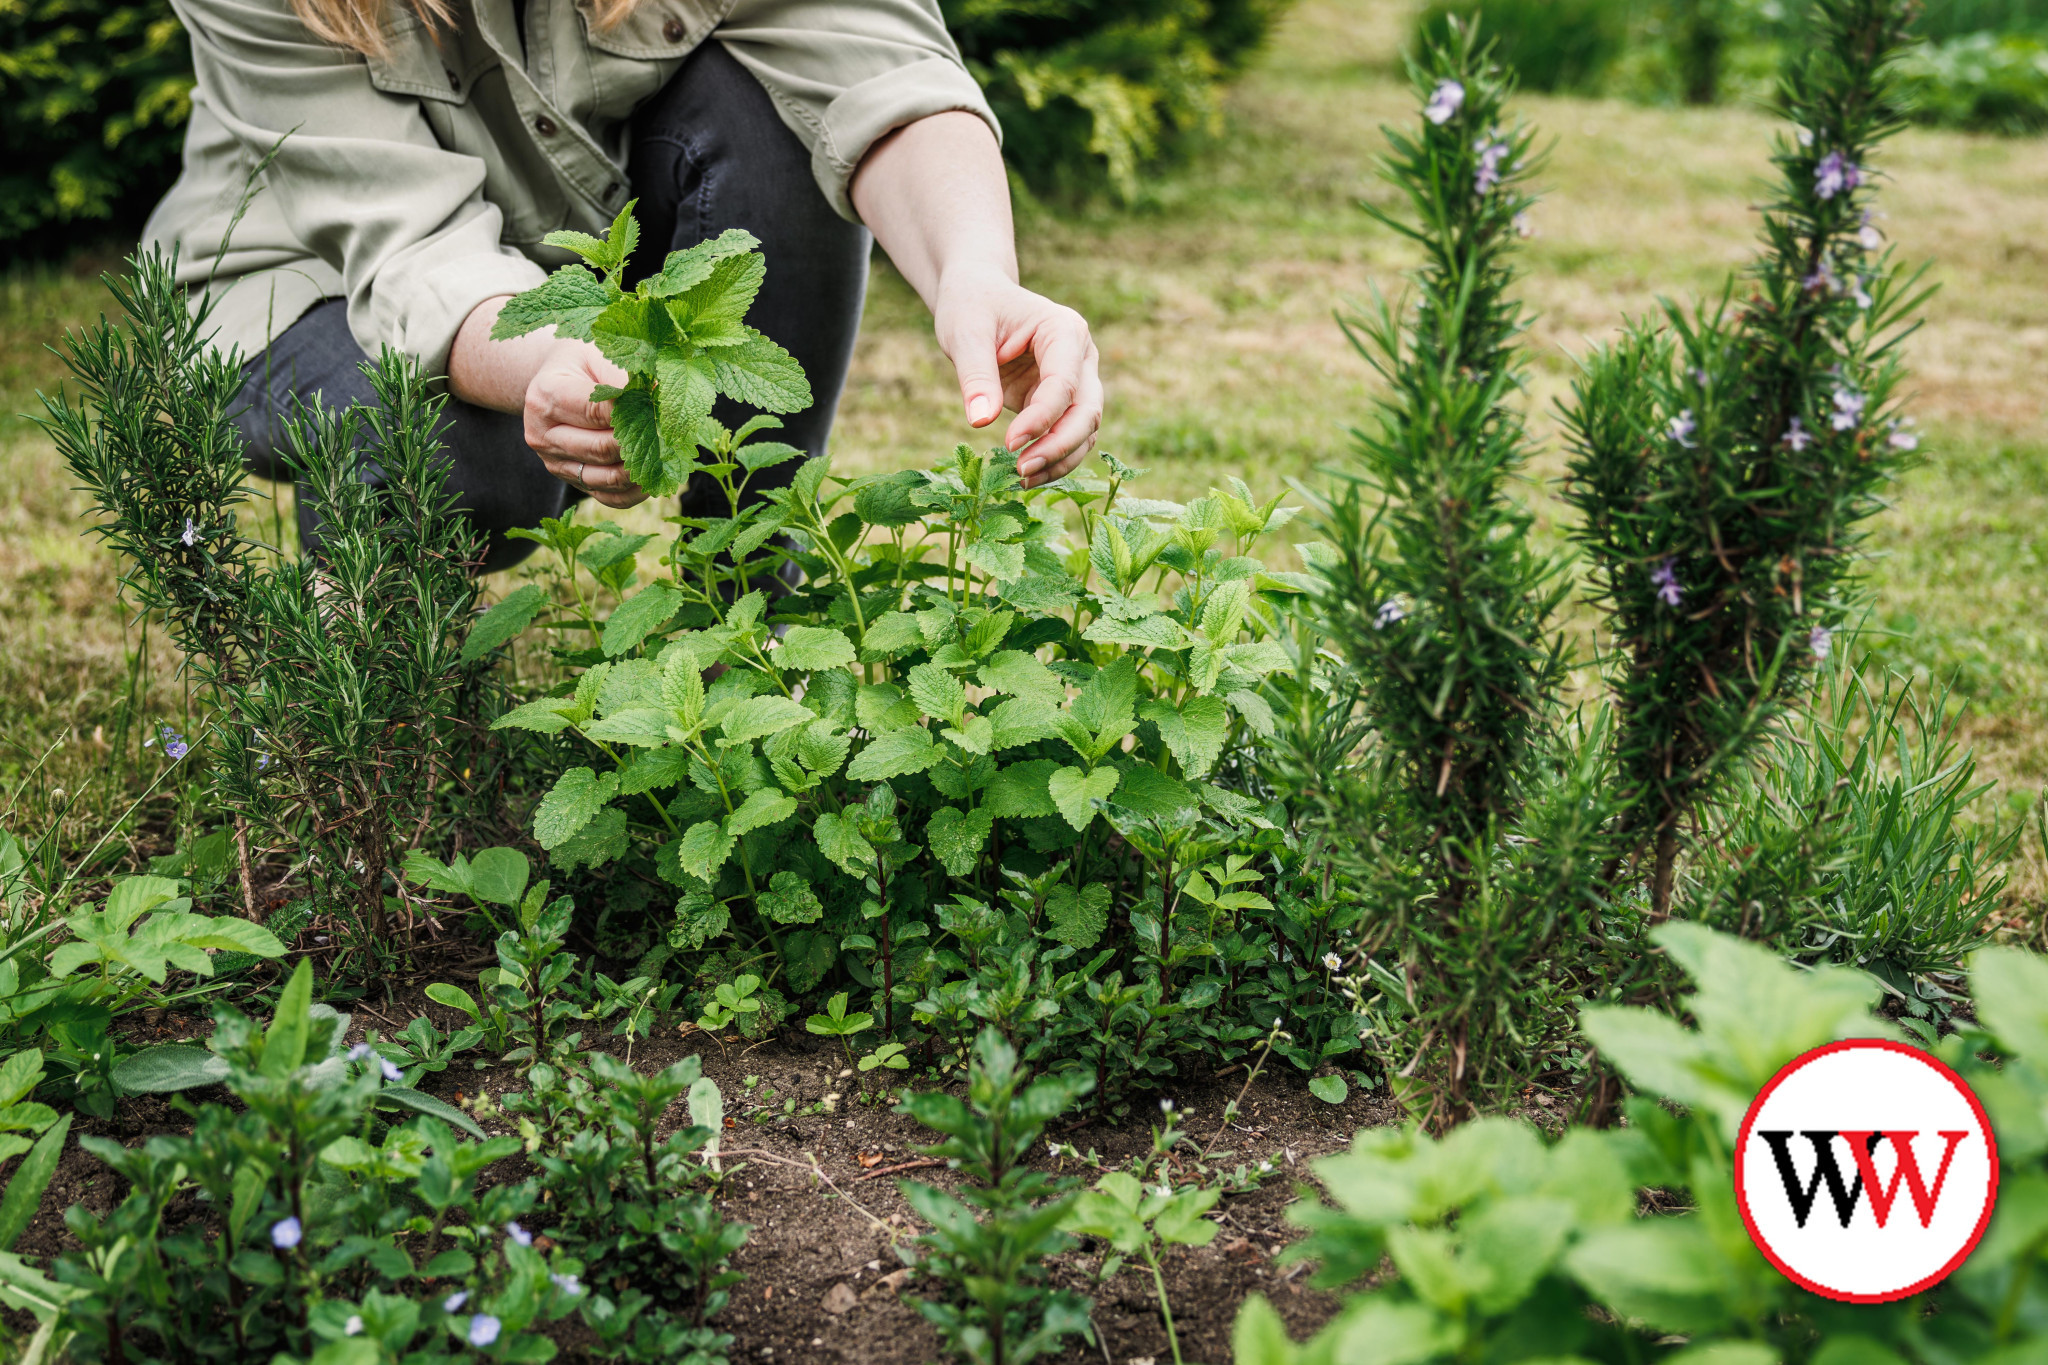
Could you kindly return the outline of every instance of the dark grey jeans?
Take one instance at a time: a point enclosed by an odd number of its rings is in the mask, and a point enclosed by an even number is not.
[[[870,245],[867,231],[838,217],[815,184],[807,151],[779,119],[765,90],[714,39],[703,44],[635,118],[628,170],[644,237],[635,270],[652,274],[666,254],[739,226],[761,239],[768,264],[767,278],[747,321],[791,351],[807,373],[816,402],[807,411],[786,417],[781,438],[816,455],[824,452],[859,326]],[[487,539],[486,572],[518,563],[534,546],[504,534],[556,515],[584,495],[555,479],[523,440],[523,419],[450,399],[443,418],[451,492]],[[245,367],[244,409],[237,417],[252,471],[265,478],[287,478],[281,424],[299,402],[318,396],[330,406],[377,402],[362,365],[366,358],[347,327],[345,300],[330,299],[309,310]],[[685,514],[717,515],[725,509],[714,484],[701,476],[681,496]],[[301,492],[297,511],[303,543],[313,545],[318,517]],[[751,410],[722,398],[714,414],[730,427],[743,422]],[[788,480],[798,466],[793,460],[763,475]],[[375,466],[364,466],[364,478],[377,479]]]

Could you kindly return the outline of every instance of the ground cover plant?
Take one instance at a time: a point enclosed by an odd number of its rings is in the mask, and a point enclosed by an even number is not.
[[[732,433],[693,418],[691,377],[721,383],[714,338],[773,354],[743,331],[750,252],[671,262],[675,292],[622,295],[586,274],[525,305],[586,308],[624,350],[653,420],[638,457],[724,486],[728,516],[670,524],[573,518],[532,531],[546,549],[530,582],[430,648],[520,702],[487,741],[465,718],[428,737],[435,798],[394,817],[385,874],[294,886],[348,942],[376,904],[421,926],[380,955],[319,949],[295,912],[230,945],[174,900],[247,914],[231,823],[181,831],[152,920],[87,922],[148,899],[71,871],[49,838],[4,865],[26,981],[63,980],[112,1017],[91,1078],[74,1077],[57,1029],[25,1031],[1,1081],[18,1168],[0,1205],[0,1242],[41,1194],[98,1092],[125,1118],[149,1092],[188,1096],[153,1144],[102,1152],[116,1190],[73,1239],[7,1263],[6,1301],[78,1357],[155,1352],[164,1321],[191,1340],[233,1341],[236,1293],[258,1296],[287,1357],[715,1359],[768,1344],[748,1328],[793,1285],[754,1245],[792,1205],[752,1199],[764,1169],[816,1184],[811,1200],[917,1270],[849,1310],[904,1290],[962,1358],[1107,1351],[1135,1302],[1156,1357],[1218,1358],[1213,1326],[1236,1298],[1193,1289],[1188,1270],[1250,1257],[1245,1206],[1296,1159],[1246,1122],[1245,1092],[1296,1094],[1310,1116],[1401,1112],[1459,1169],[1548,1162],[1483,1115],[1551,1092],[1625,1124],[1550,1173],[1584,1186],[1567,1245],[1630,1226],[1638,1180],[1698,1194],[1697,1170],[1635,1157],[1659,1120],[1617,1087],[1715,1110],[1628,1049],[1664,1010],[1730,1016],[1709,980],[1799,995],[1756,964],[1794,957],[1824,1003],[1882,989],[1922,1043],[1972,1024],[1960,962],[1984,937],[2013,831],[1988,836],[1953,710],[1862,657],[1856,528],[1904,457],[1855,334],[1873,311],[1823,277],[1786,296],[1814,321],[1798,363],[1769,362],[1768,320],[1738,309],[1719,338],[1756,367],[1625,365],[1575,411],[1635,433],[1604,450],[1636,483],[1585,493],[1584,593],[1516,478],[1532,459],[1519,277],[1534,163],[1499,74],[1462,37],[1430,57],[1395,158],[1424,265],[1407,298],[1358,330],[1391,378],[1343,482],[1302,516],[1240,483],[1168,502],[1122,460],[1054,490],[1021,491],[1003,457],[965,450],[929,469],[870,476],[811,463],[784,494],[753,497],[752,474],[789,455],[766,422]],[[1324,1228],[1310,1249],[1334,1277],[1397,1246],[1397,1276],[1305,1352],[1338,1354],[1413,1328],[1422,1356],[1526,1338],[1531,1302],[1600,1304],[1629,1319],[1640,1285],[1537,1255],[1528,1298],[1469,1241],[1495,1213],[1477,1196],[1469,1218],[1422,1205]],[[1689,473],[1805,455],[1803,496],[1844,499],[1762,553],[1711,539]],[[1818,397],[1805,430],[1861,395],[1867,485],[1821,478],[1848,443],[1774,452],[1740,417],[1771,382]],[[879,1151],[821,1159],[837,1129],[895,1106],[941,1129],[926,1193],[854,1183],[899,1173]],[[282,1219],[230,1226],[252,1160],[304,1178],[305,1276],[257,1284]],[[1830,1325],[1712,1289],[1643,1322],[1706,1337],[1753,1312],[1787,1357],[1804,1357]],[[1974,1358],[2002,1328],[1977,1297],[1875,1332],[1908,1359]],[[447,1221],[477,1260],[459,1289],[426,1281],[442,1152],[481,1165]],[[171,773],[211,812],[230,704],[200,688]],[[1187,1138],[1187,1092],[1221,1055],[1247,1077],[1205,1141]],[[301,1029],[308,1049],[281,1089],[255,1084],[240,1039]],[[1605,691],[1572,686],[1571,620],[1609,620]],[[134,1048],[146,1029],[192,1029],[196,989],[230,992],[208,1047]],[[1657,1353],[1671,1344],[1596,1314],[1578,1350]],[[108,1270],[131,1223],[164,1271],[138,1294]],[[1729,665],[1688,694],[1655,666],[1672,642]],[[431,983],[399,1004],[370,992],[346,1026],[312,997],[346,1003],[381,972]],[[761,1077],[803,1018],[817,1085]],[[1840,558],[1781,596],[1762,556]],[[341,1136],[249,1123],[285,1096]],[[1795,661],[1750,678],[1731,620]],[[1444,1256],[1491,1286],[1460,1297],[1407,1252]],[[175,1146],[239,1123],[235,1163]],[[1659,920],[1701,920],[1770,947],[1741,950]],[[1254,1309],[1240,1351],[1291,1352]],[[1877,298],[1853,256],[1825,251],[1834,276]],[[1836,148],[1789,150],[1794,190]],[[455,778],[474,755],[495,765],[487,798]],[[630,218],[589,251],[622,264]],[[271,942],[321,970],[263,968]],[[1677,1218],[1630,1252],[1698,1235]],[[1976,1048],[2025,1036],[1989,1014]],[[162,982],[125,965],[168,944]],[[1655,349],[1666,317],[1616,343]],[[1686,998],[1671,961],[1695,970],[1704,994]],[[1448,485],[1457,515],[1419,516]],[[1622,509],[1641,545],[1600,523]]]

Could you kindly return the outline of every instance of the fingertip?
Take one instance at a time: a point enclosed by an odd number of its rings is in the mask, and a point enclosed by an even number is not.
[[[991,422],[1000,414],[1001,408],[999,401],[986,394],[977,394],[968,399],[966,406],[967,416],[971,425],[977,428],[985,426]]]

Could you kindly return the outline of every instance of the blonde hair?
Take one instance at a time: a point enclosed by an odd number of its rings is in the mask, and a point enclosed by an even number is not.
[[[388,0],[291,0],[292,8],[309,30],[320,39],[370,57],[382,57],[388,50],[383,30]],[[456,12],[449,0],[405,0],[437,43],[443,30],[456,26]],[[594,28],[601,32],[615,27],[635,6],[638,0],[580,0]]]

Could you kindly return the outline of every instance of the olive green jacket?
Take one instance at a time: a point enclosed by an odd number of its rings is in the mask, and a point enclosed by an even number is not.
[[[484,299],[529,288],[570,257],[539,242],[558,228],[600,233],[627,201],[626,154],[632,111],[660,90],[696,45],[714,37],[763,84],[783,120],[809,148],[816,181],[841,215],[855,219],[847,184],[868,147],[895,127],[939,111],[968,110],[997,125],[930,0],[645,0],[616,28],[594,32],[579,0],[526,0],[526,44],[521,44],[512,0],[462,0],[460,30],[431,36],[405,0],[389,0],[386,56],[368,59],[315,38],[284,0],[173,0],[191,39],[197,76],[182,176],[148,221],[143,240],[180,252],[180,278],[209,289],[218,345],[252,357],[311,305],[345,296],[352,333],[372,356],[386,343],[416,356],[439,375],[462,320]]]

